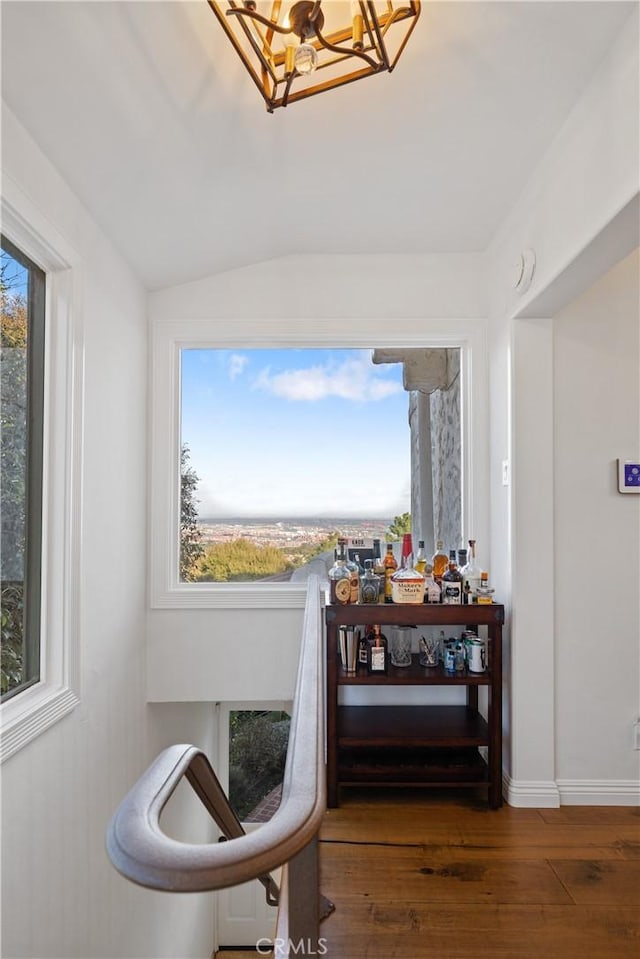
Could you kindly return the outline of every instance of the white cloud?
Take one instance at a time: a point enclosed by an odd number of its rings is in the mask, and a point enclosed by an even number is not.
[[[233,353],[229,358],[228,370],[229,378],[233,381],[241,374],[249,361],[248,355]]]
[[[261,389],[288,400],[295,401],[316,401],[329,397],[335,397],[362,402],[377,401],[396,393],[402,392],[403,388],[399,382],[385,378],[381,371],[372,365],[369,354],[364,352],[362,355],[349,359],[338,365],[329,364],[313,366],[305,369],[287,370],[281,373],[272,374],[269,366],[264,368],[254,382],[254,388]]]

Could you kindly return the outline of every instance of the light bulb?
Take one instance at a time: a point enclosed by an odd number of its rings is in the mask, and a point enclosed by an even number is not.
[[[303,43],[298,46],[295,55],[295,67],[298,73],[302,75],[307,75],[313,73],[317,66],[318,57],[317,52],[311,44]]]

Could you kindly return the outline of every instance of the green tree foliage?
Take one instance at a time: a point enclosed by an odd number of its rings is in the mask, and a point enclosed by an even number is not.
[[[395,516],[393,522],[388,525],[386,536],[387,541],[393,541],[401,539],[404,533],[408,533],[411,532],[411,515],[408,511],[402,514]]]
[[[194,469],[189,465],[190,453],[188,445],[184,443],[181,448],[181,456],[180,465],[181,469],[180,528],[180,580],[184,582],[194,581],[197,577],[197,564],[204,554],[204,548],[201,542],[202,532],[197,525],[197,500],[195,494],[199,482],[199,478]]]
[[[257,545],[245,538],[241,538],[225,543],[213,543],[198,564],[197,580],[219,582],[260,580],[286,571],[292,568],[292,563],[278,547]]]
[[[229,797],[237,815],[242,820],[253,810],[257,803],[282,782],[287,750],[290,720],[286,713],[274,711],[235,711],[230,716],[229,766]]]
[[[1,343],[2,347],[26,349],[27,341],[27,321],[28,315],[27,300],[22,288],[18,288],[18,278],[22,271],[10,255],[2,249],[0,264],[0,288],[2,321],[1,326]]]
[[[338,531],[333,531],[326,536],[323,540],[317,543],[297,546],[288,553],[288,558],[295,569],[308,563],[315,557],[326,552],[332,554],[337,545],[340,534]]]
[[[25,519],[27,360],[28,307],[24,293],[16,289],[15,262],[3,250],[0,271],[1,316],[0,321],[0,415],[1,425],[0,466],[2,477],[2,561],[0,669],[0,689],[3,694],[19,686],[23,678],[24,600],[24,541]]]
[[[23,651],[24,583],[11,583],[2,581],[2,598],[0,618],[1,628],[0,661],[0,690],[3,695],[21,684],[23,680]]]

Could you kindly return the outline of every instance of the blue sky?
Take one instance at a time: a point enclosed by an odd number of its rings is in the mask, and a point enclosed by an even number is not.
[[[189,445],[192,465],[200,479],[198,493],[200,516],[313,516],[389,518],[410,509],[410,453],[408,415],[409,394],[402,389],[402,364],[373,365],[370,350],[337,350],[323,349],[215,350],[183,350],[182,355],[182,442]]]
[[[3,248],[2,251],[2,264],[4,268],[4,280],[8,287],[7,291],[9,295],[16,294],[27,296],[29,271],[17,261]]]

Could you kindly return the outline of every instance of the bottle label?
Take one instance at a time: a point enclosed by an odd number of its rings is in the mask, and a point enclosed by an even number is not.
[[[431,603],[440,603],[441,597],[441,590],[439,586],[434,580],[428,583],[426,590],[426,602]]]
[[[384,647],[372,647],[371,650],[371,666],[370,664],[371,671],[385,671],[385,658],[386,652]]]
[[[451,645],[447,645],[444,650],[443,657],[443,664],[446,672],[455,672],[455,647]]]
[[[355,571],[351,574],[350,583],[350,603],[357,603],[359,595],[359,574]]]
[[[460,582],[448,582],[443,579],[441,601],[444,604],[458,605],[462,603],[462,591]]]
[[[350,603],[351,591],[351,586],[350,579],[346,578],[331,581],[331,601],[338,604],[345,605]]]
[[[400,604],[417,604],[423,602],[424,592],[424,581],[421,579],[412,580],[408,581],[404,580],[391,581],[391,593],[393,602]]]
[[[385,598],[391,600],[392,594],[392,577],[395,570],[389,567],[385,568],[385,585],[384,590]]]
[[[365,579],[362,584],[361,591],[362,604],[376,604],[378,601],[378,583],[369,581]]]

